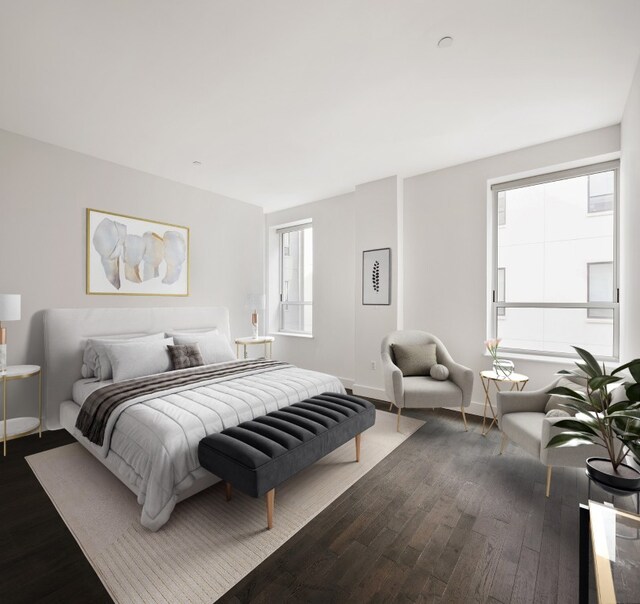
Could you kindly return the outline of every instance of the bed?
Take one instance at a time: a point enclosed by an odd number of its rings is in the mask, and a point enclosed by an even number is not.
[[[93,378],[83,379],[81,373],[83,351],[87,339],[94,337],[187,330],[191,331],[215,329],[229,339],[228,309],[217,307],[183,308],[86,309],[52,309],[45,311],[45,404],[46,422],[49,429],[64,428],[69,432],[136,495],[141,507],[141,524],[152,531],[159,530],[168,520],[176,504],[219,480],[199,466],[197,445],[203,437],[323,392],[344,392],[343,386],[336,377],[295,367],[284,363],[259,368],[253,367],[222,378],[211,365],[206,379],[199,379],[189,385],[169,386],[180,371],[164,375],[164,385],[120,406],[103,445],[92,443],[75,427],[84,401],[97,392],[104,392],[110,383]]]

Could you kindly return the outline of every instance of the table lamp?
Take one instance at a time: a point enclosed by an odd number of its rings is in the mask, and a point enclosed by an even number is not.
[[[0,372],[6,370],[7,364],[7,347],[6,328],[1,324],[5,321],[15,321],[20,320],[21,313],[20,310],[21,296],[14,294],[0,294]]]
[[[247,295],[245,307],[251,311],[252,335],[254,339],[259,337],[259,311],[265,309],[266,305],[266,296],[263,294],[251,294]]]

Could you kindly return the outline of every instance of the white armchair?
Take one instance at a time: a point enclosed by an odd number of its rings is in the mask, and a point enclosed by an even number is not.
[[[470,405],[473,383],[473,371],[455,362],[442,342],[432,334],[420,331],[395,331],[384,337],[381,346],[382,365],[385,381],[385,391],[391,402],[390,411],[394,404],[397,408],[397,428],[399,432],[402,408],[423,408],[460,407],[465,428],[467,431],[467,424],[464,408]],[[399,367],[395,365],[392,344],[409,345],[418,345],[436,343],[436,361],[449,369],[449,379],[442,381],[426,376],[418,376],[404,377]]]
[[[546,496],[549,497],[553,467],[585,467],[585,462],[588,457],[601,455],[603,451],[602,446],[586,444],[573,447],[547,448],[547,444],[552,437],[562,432],[555,424],[565,417],[546,417],[545,408],[550,396],[547,392],[557,384],[557,380],[540,390],[516,392],[502,391],[497,394],[497,409],[499,425],[502,432],[501,455],[509,440],[518,445],[547,466]]]

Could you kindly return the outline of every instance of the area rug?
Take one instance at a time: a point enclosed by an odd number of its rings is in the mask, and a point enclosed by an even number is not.
[[[396,415],[377,410],[376,425],[363,434],[361,446],[361,463],[354,463],[355,444],[351,441],[276,489],[275,526],[271,531],[266,529],[265,501],[235,492],[231,502],[226,502],[221,484],[215,485],[177,505],[168,523],[155,534],[139,525],[140,511],[135,495],[78,443],[68,445],[27,457],[27,461],[113,599],[119,603],[210,603],[219,598],[417,430],[424,422],[407,417],[402,420],[402,433],[396,432]]]

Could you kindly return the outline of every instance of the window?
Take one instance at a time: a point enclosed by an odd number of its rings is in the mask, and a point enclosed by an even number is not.
[[[505,297],[505,290],[506,268],[499,266],[497,276],[497,302],[504,302],[506,298]],[[506,309],[503,307],[497,307],[497,317],[504,317],[506,313]]]
[[[612,211],[614,203],[614,171],[607,171],[594,174],[588,175],[588,214]]]
[[[498,217],[497,222],[499,226],[506,226],[506,196],[505,192],[498,192],[498,202],[497,200],[498,207]]]
[[[618,354],[617,235],[618,161],[548,174],[493,186],[493,261],[490,265],[492,286],[490,336],[502,338],[502,350],[553,356],[575,356],[572,344],[586,348],[602,359],[616,359]],[[509,289],[505,288],[507,271],[509,275]],[[509,212],[508,225],[505,220],[507,207]],[[585,213],[585,201],[590,212]]]
[[[589,302],[613,302],[613,262],[594,262],[587,264],[587,294]],[[606,319],[613,319],[613,313],[612,309],[606,308],[587,308],[587,314],[588,318]]]
[[[279,331],[289,333],[310,335],[312,331],[312,311],[313,241],[311,222],[278,230],[280,257],[280,286]]]

